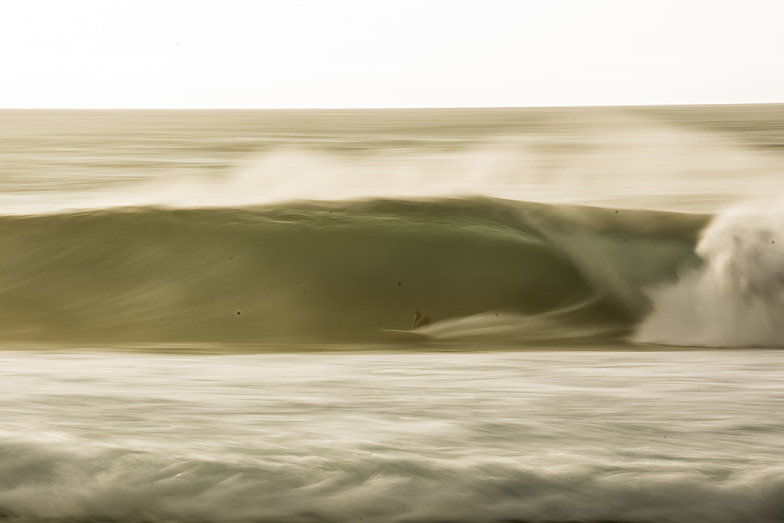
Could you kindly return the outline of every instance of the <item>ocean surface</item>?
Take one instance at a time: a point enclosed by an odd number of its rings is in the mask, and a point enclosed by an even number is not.
[[[658,107],[398,110],[94,111],[0,110],[0,522],[334,522],[481,523],[784,522],[784,105]],[[417,310],[429,321],[413,325]]]

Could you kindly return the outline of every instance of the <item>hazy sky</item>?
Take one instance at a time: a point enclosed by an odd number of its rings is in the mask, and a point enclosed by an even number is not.
[[[506,106],[705,103],[784,102],[784,0],[317,0],[1,0],[0,5],[0,107],[351,107]]]

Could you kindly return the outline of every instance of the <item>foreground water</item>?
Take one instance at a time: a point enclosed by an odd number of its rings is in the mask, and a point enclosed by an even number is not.
[[[462,353],[414,352],[231,355],[68,352],[7,352],[2,355],[0,473],[0,506],[11,519],[134,521],[603,521],[774,522],[784,517],[784,422],[778,414],[784,409],[784,360],[777,351],[584,351]]]
[[[784,466],[782,440],[784,313],[784,214],[782,208],[783,106],[423,111],[283,111],[185,112],[0,111],[0,390],[0,518],[8,521],[457,522],[771,522],[784,520]],[[433,321],[410,332],[416,308]]]

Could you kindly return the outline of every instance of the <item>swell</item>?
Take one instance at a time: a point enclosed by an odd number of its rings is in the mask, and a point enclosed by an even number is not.
[[[569,338],[588,324],[595,332],[624,333],[649,309],[644,287],[672,280],[684,264],[695,263],[694,245],[707,216],[537,204],[486,198],[427,200],[366,200],[331,202],[292,202],[269,206],[201,209],[121,208],[48,215],[0,217],[0,340],[192,341],[366,341],[383,339],[382,329],[409,329],[414,310],[422,309],[454,339],[467,329],[443,327],[443,322],[467,321],[487,327],[471,333],[503,333],[525,338],[519,319],[543,318],[547,338]]]

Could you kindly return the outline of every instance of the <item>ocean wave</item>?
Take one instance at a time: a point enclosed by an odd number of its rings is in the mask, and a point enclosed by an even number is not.
[[[628,330],[650,309],[645,287],[676,279],[679,269],[698,261],[693,249],[700,229],[707,223],[708,216],[541,204],[473,197],[444,199],[357,200],[329,202],[299,201],[265,206],[198,209],[139,207],[0,218],[0,337],[5,340],[214,341],[384,341],[384,329],[410,329],[413,311],[422,308],[434,321],[429,330],[477,335],[483,331],[466,325],[485,322],[484,333],[503,333],[503,338],[530,339],[535,331],[572,340],[588,330],[603,335]]]

